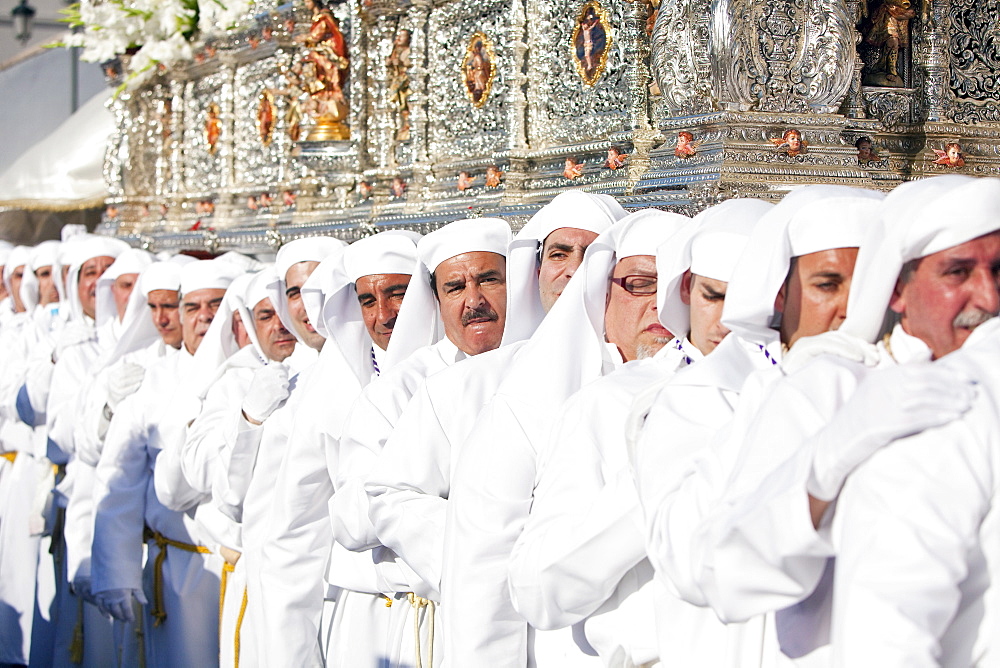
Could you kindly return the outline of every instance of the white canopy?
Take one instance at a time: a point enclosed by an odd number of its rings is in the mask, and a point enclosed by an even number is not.
[[[47,137],[26,151],[0,178],[0,208],[59,211],[101,207],[108,192],[103,173],[104,160],[109,138],[115,128],[112,113],[104,106],[110,96],[110,91],[102,91],[93,97]]]

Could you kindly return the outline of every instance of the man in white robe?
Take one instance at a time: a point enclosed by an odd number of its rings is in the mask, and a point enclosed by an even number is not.
[[[512,553],[508,577],[514,606],[534,628],[548,630],[583,622],[587,640],[606,664],[628,660],[635,665],[648,665],[658,659],[652,597],[652,567],[646,559],[641,510],[628,464],[625,439],[626,424],[635,395],[670,378],[674,372],[708,355],[729,332],[720,322],[728,281],[758,219],[772,206],[762,201],[732,199],[696,215],[693,223],[657,249],[658,311],[660,322],[678,336],[653,357],[635,361],[583,388],[565,403],[550,440],[538,454],[538,471],[530,514]]]
[[[326,458],[332,440],[338,437],[349,410],[364,387],[389,368],[385,358],[416,260],[416,233],[391,231],[364,238],[324,261],[303,287],[302,296],[311,320],[327,339],[317,365],[309,371],[308,381],[265,424],[267,441],[262,437],[259,451],[266,453],[265,465],[256,464],[244,504],[244,524],[252,534],[256,594],[250,604],[266,666],[320,665],[323,661],[320,638],[321,616],[327,591],[324,578],[333,543],[327,507],[333,488]],[[367,643],[378,643],[378,631],[371,626],[359,601],[380,596],[346,590],[332,595],[328,606],[348,615],[353,631],[348,648],[357,648],[357,656],[372,655]],[[353,555],[348,563],[344,559],[335,572],[344,584],[354,577],[349,570],[373,573],[375,566],[365,555]]]
[[[805,346],[806,362],[790,371],[786,379],[772,385],[765,401],[759,401],[735,455],[725,464],[739,469],[717,510],[700,522],[690,543],[707,557],[701,578],[710,603],[724,619],[737,619],[803,602],[778,616],[796,619],[800,638],[782,640],[783,648],[794,657],[827,643],[829,605],[831,503],[853,469],[887,441],[950,420],[969,405],[964,379],[946,370],[910,373],[906,366],[945,355],[961,346],[972,330],[997,312],[996,268],[1000,221],[995,212],[1000,181],[950,176],[903,184],[886,199],[883,231],[863,247],[858,263],[859,290],[852,291],[848,317],[839,333],[817,337]],[[865,350],[880,334],[888,310],[900,319],[875,349]],[[964,205],[963,217],[945,221],[940,212],[959,201]],[[843,522],[843,531],[853,534],[855,525]],[[935,372],[936,382],[917,382]],[[871,411],[869,405],[882,405],[882,411]],[[818,353],[832,353],[810,361]]]
[[[506,255],[510,241],[510,227],[500,219],[481,218],[453,222],[420,239],[417,246],[418,260],[387,351],[387,361],[394,367],[367,386],[351,409],[339,439],[333,445],[330,465],[336,489],[331,505],[335,541],[348,548],[367,552],[379,567],[376,582],[354,584],[350,590],[384,595],[392,604],[387,608],[370,595],[365,600],[369,618],[376,620],[379,612],[384,641],[375,643],[355,663],[344,632],[349,629],[334,616],[333,626],[338,635],[326,638],[328,663],[339,665],[414,665],[422,660],[416,657],[435,653],[428,645],[434,629],[432,608],[423,607],[433,591],[379,542],[368,516],[364,481],[412,396],[427,377],[458,362],[500,346],[506,314]],[[442,328],[445,337],[433,342]],[[337,577],[332,561],[329,576]],[[427,344],[408,354],[415,344]],[[354,506],[338,505],[346,500]]]
[[[651,209],[632,213],[611,227],[589,246],[583,264],[516,360],[451,462],[441,593],[445,614],[446,661],[456,657],[483,665],[526,665],[591,661],[571,629],[548,633],[534,633],[512,607],[506,583],[509,554],[528,514],[535,477],[535,460],[564,401],[582,387],[645,352],[653,354],[675,337],[657,320],[655,252],[658,246],[691,222],[687,217]]]
[[[223,562],[208,549],[209,531],[191,515],[170,510],[159,501],[155,491],[153,470],[160,450],[180,447],[187,423],[196,417],[200,403],[190,383],[197,378],[194,355],[209,329],[227,287],[240,271],[236,267],[215,261],[199,261],[182,268],[181,294],[182,347],[148,368],[138,392],[122,401],[110,423],[99,465],[94,489],[95,516],[92,555],[92,586],[99,605],[117,619],[134,622],[136,603],[150,603],[141,613],[146,666],[213,665],[218,659],[219,575]],[[149,559],[143,569],[143,541],[148,541]]]
[[[561,194],[543,207],[515,237],[508,251],[507,291],[509,316],[504,329],[504,345],[451,366],[426,379],[404,411],[365,485],[369,497],[368,517],[383,541],[430,585],[431,599],[439,602],[445,505],[449,492],[451,466],[484,404],[492,397],[513,360],[575,274],[590,243],[626,213],[611,197],[571,191]],[[348,548],[357,546],[349,523],[358,512],[352,508],[350,496],[339,495],[330,508],[337,536]],[[463,387],[462,395],[456,397],[454,387]],[[404,526],[397,519],[404,514],[408,519]],[[338,509],[339,501],[348,501]]]
[[[832,620],[833,666],[993,666],[997,655],[997,581],[1000,576],[1000,529],[998,522],[997,478],[1000,473],[1000,376],[1000,322],[995,317],[975,331],[960,350],[929,366],[938,368],[926,379],[929,386],[940,391],[940,373],[976,380],[976,396],[969,411],[952,422],[894,442],[877,452],[849,476],[839,496],[833,530],[837,553]],[[875,414],[887,404],[872,402],[867,408]],[[994,306],[1000,309],[1000,301],[993,294]]]
[[[732,425],[734,411],[749,393],[747,378],[773,379],[784,350],[806,336],[837,328],[844,320],[856,255],[866,226],[877,224],[882,194],[840,186],[809,186],[793,190],[757,224],[749,246],[733,273],[722,320],[733,332],[701,363],[676,374],[653,398],[640,399],[634,409],[646,421],[631,457],[647,529],[647,551],[662,586],[657,602],[660,647],[682,662],[740,666],[782,664],[772,618],[758,617],[743,625],[722,626],[710,610],[694,607],[705,605],[703,596],[682,566],[700,564],[686,551],[664,557],[664,543],[693,524],[709,501],[722,492],[725,478],[710,466],[716,456],[716,440],[738,429]],[[782,313],[779,329],[770,328],[775,313]],[[668,572],[665,562],[682,564]]]

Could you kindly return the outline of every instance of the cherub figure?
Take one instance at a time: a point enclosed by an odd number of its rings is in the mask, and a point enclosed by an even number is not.
[[[487,168],[485,178],[485,185],[488,187],[495,188],[500,186],[504,176],[504,172],[501,171],[498,166],[492,165]]]
[[[795,157],[806,152],[808,144],[802,138],[801,132],[796,129],[788,129],[783,134],[781,138],[772,138],[770,141],[775,144],[776,150],[785,152],[790,157]]]
[[[466,190],[474,185],[476,179],[466,171],[462,171],[458,176],[457,185],[457,189],[461,192]]]
[[[858,150],[857,160],[863,165],[872,162],[880,161],[880,157],[874,151],[871,139],[866,136],[862,136],[855,142],[855,146]]]
[[[390,190],[394,198],[402,198],[405,194],[407,187],[406,181],[402,177],[398,176],[392,179],[390,186]]]
[[[616,170],[624,166],[629,156],[629,155],[621,152],[621,150],[613,146],[608,148],[607,153],[607,158],[604,165],[607,169]]]
[[[684,159],[689,158],[695,155],[700,142],[694,142],[694,137],[692,133],[688,131],[678,131],[674,154],[676,157]]]
[[[942,165],[953,168],[957,168],[965,166],[965,160],[960,143],[956,142],[951,142],[946,144],[944,150],[936,149],[932,149],[938,157],[933,164]]]
[[[570,157],[566,157],[564,165],[564,169],[562,175],[569,180],[573,180],[582,176],[584,169],[584,164],[580,162],[576,162],[574,158]]]

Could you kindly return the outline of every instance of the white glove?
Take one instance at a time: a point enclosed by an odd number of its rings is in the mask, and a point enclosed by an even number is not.
[[[77,577],[71,584],[72,593],[76,596],[83,599],[88,602],[96,605],[96,600],[92,592],[90,578],[82,577]]]
[[[783,357],[780,368],[787,374],[792,374],[806,366],[814,359],[822,355],[829,354],[872,367],[878,363],[878,354],[876,346],[864,340],[840,331],[834,330],[817,335],[802,338],[796,341]]]
[[[863,379],[852,396],[835,414],[830,423],[813,437],[814,456],[807,488],[810,495],[819,500],[831,501],[836,497],[849,474],[875,452],[893,441],[952,421],[968,410],[975,396],[975,381],[959,374],[956,370],[931,363],[905,365],[873,372]]]
[[[109,615],[117,620],[130,623],[135,621],[135,616],[133,604],[133,598],[144,606],[147,601],[142,591],[137,589],[116,589],[99,592],[95,595],[98,606],[102,613]]]
[[[136,392],[140,386],[145,373],[145,367],[132,363],[122,363],[115,366],[110,372],[108,378],[108,394],[106,402],[109,408],[114,411],[122,400]]]
[[[242,410],[244,415],[250,422],[259,424],[265,421],[273,412],[289,395],[289,384],[288,369],[284,364],[272,363],[257,370],[254,375],[242,404]]]

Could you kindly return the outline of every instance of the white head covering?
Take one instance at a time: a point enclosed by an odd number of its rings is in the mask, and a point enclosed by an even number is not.
[[[617,263],[627,257],[639,255],[655,255],[664,242],[692,223],[691,218],[677,214],[653,209],[644,209],[628,215],[598,237],[588,248],[583,262],[535,333],[529,340],[502,386],[501,392],[512,394],[529,403],[547,410],[559,405],[585,384],[603,375],[607,365],[621,363],[620,355],[606,341],[604,323],[610,278]]]
[[[511,240],[511,229],[505,221],[494,218],[459,219],[421,238],[417,245],[417,259],[410,271],[412,278],[407,290],[386,355],[386,364],[390,367],[405,359],[415,350],[438,341],[444,336],[443,325],[435,295],[430,285],[430,277],[441,263],[460,254],[475,252],[493,252],[505,257]]]
[[[288,271],[296,263],[313,261],[320,262],[328,256],[347,246],[343,241],[329,237],[309,237],[294,240],[282,246],[277,253],[274,266],[276,275],[275,279],[268,285],[268,292],[274,307],[286,329],[295,336],[300,343],[304,343],[293,324],[288,310],[285,279]]]
[[[12,294],[11,279],[12,275],[15,269],[20,266],[26,266],[30,260],[32,248],[27,246],[15,246],[9,253],[4,266],[3,275],[3,280],[8,292]]]
[[[361,277],[377,274],[411,274],[417,261],[416,244],[420,238],[419,234],[406,231],[386,231],[357,241],[340,252],[326,258],[306,282],[302,289],[302,296],[310,321],[319,333],[336,345],[324,345],[323,356],[334,354],[342,355],[344,362],[363,387],[370,379],[372,366],[370,359],[373,343],[363,320],[354,283]]]
[[[189,263],[181,267],[181,296],[201,289],[225,289],[226,293],[207,331],[194,356],[193,373],[186,383],[198,396],[202,396],[216,378],[221,364],[231,355],[239,350],[232,329],[232,314],[236,307],[236,300],[242,303],[251,275],[247,274],[231,263],[218,261],[213,259]]]
[[[181,295],[203,289],[220,289],[227,290],[235,278],[245,273],[234,264],[215,260],[200,260],[195,262],[185,264],[182,268],[181,275]]]
[[[71,242],[63,244],[63,248],[66,252],[61,254],[61,265],[68,265],[70,268],[66,278],[66,292],[64,299],[69,303],[71,319],[84,322],[84,313],[79,297],[77,286],[82,265],[92,258],[106,256],[116,258],[130,247],[120,240],[94,235],[76,235]]]
[[[96,290],[96,324],[99,328],[109,321],[117,319],[117,312],[112,291],[113,284],[120,276],[128,274],[138,274],[154,263],[153,256],[149,252],[139,249],[129,248],[121,253],[116,259],[114,263],[108,267],[98,280]]]
[[[883,225],[873,226],[859,252],[850,294],[847,317],[840,330],[871,342],[879,337],[888,306],[901,271],[906,263],[961,244],[1000,229],[1000,179],[952,175],[946,175],[901,184],[885,198],[881,220]]]
[[[229,251],[213,259],[222,262],[226,262],[232,264],[244,272],[257,272],[264,268],[265,264],[250,256],[233,251]]]
[[[809,185],[793,190],[777,205],[761,218],[755,227],[746,248],[732,274],[723,311],[722,323],[740,338],[766,346],[779,340],[779,333],[770,327],[774,314],[774,301],[789,272],[792,258],[829,249],[859,247],[868,226],[877,223],[884,194],[873,191],[837,185]]]
[[[682,337],[690,331],[690,307],[682,302],[680,292],[681,279],[687,271],[710,279],[728,282],[738,261],[747,245],[752,231],[760,218],[773,208],[772,204],[757,199],[730,199],[704,210],[693,219],[693,223],[671,238],[657,250],[658,293],[657,297],[659,321],[675,336]]]
[[[74,237],[84,236],[88,235],[86,226],[81,224],[67,224],[62,227],[60,234],[60,238],[63,243]]]
[[[143,349],[151,345],[160,338],[149,311],[147,299],[150,292],[158,290],[180,291],[180,281],[181,265],[174,262],[153,262],[141,271],[128,302],[121,328],[122,332],[115,344],[95,365],[94,373],[116,362],[127,354]]]
[[[39,284],[35,271],[41,267],[54,265],[59,252],[60,242],[50,240],[42,242],[33,248],[25,267],[21,287],[20,297],[27,311],[31,311],[37,306],[40,299]]]
[[[541,208],[518,233],[511,243],[507,255],[507,303],[509,312],[518,314],[516,318],[509,319],[506,323],[503,338],[503,344],[525,339],[531,336],[545,315],[540,297],[538,284],[539,250],[545,239],[557,229],[572,228],[590,231],[599,235],[628,214],[613,197],[601,194],[592,194],[577,190],[570,190],[557,195],[551,202]]]

